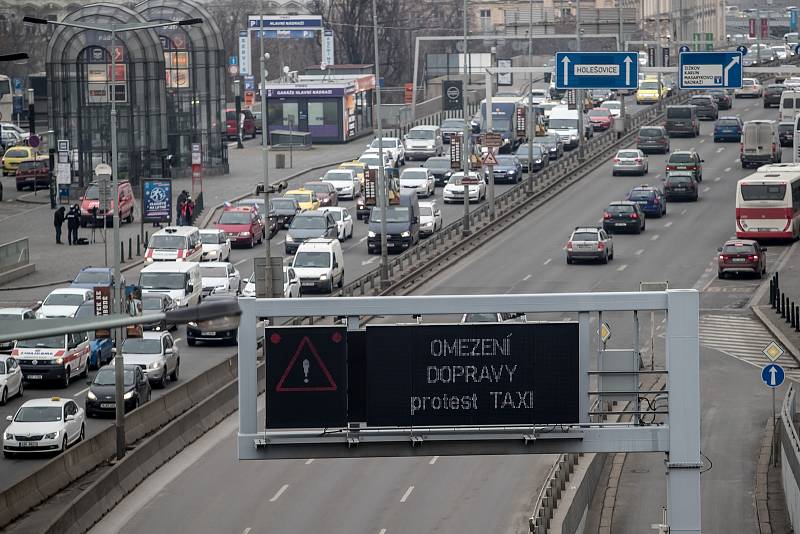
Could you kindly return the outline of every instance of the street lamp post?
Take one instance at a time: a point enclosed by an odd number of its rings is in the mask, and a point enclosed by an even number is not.
[[[113,257],[112,278],[117,287],[112,292],[112,309],[124,314],[120,270],[119,204],[118,183],[118,169],[117,114],[116,59],[115,46],[117,33],[173,26],[186,26],[202,23],[201,19],[194,18],[177,21],[112,24],[107,26],[100,24],[82,24],[71,22],[49,20],[26,16],[22,21],[28,23],[69,27],[83,30],[110,33],[111,81],[110,99],[111,103],[110,119],[111,125],[111,155],[112,165],[111,188],[114,199],[112,203],[113,239],[112,245]],[[123,361],[121,349],[122,341],[122,333],[119,329],[115,334],[115,344],[119,351],[115,359],[115,373],[117,402],[116,417],[117,439],[117,459],[124,457],[125,451],[124,418],[124,407],[120,401],[123,394],[123,384],[120,378],[123,374]]]
[[[533,193],[533,169],[532,165],[533,157],[532,153],[533,139],[536,134],[536,117],[532,101],[534,77],[533,71],[531,72],[527,111],[528,133],[528,160],[527,187],[529,195]],[[528,40],[528,53],[529,61],[532,66],[533,37],[532,33],[533,5],[533,0],[529,0],[529,17]],[[544,155],[549,157],[549,154],[545,152]]]
[[[461,161],[463,176],[467,178],[470,165],[469,153],[471,148],[470,138],[471,134],[468,116],[467,92],[469,75],[467,69],[468,41],[467,37],[468,33],[468,0],[463,0],[463,62],[462,66],[463,70],[462,91],[462,109],[464,123],[462,139]],[[464,187],[464,199],[463,197],[464,210],[462,228],[462,234],[466,236],[470,235],[469,202],[469,187],[465,182]]]
[[[379,268],[381,289],[386,289],[389,285],[388,262],[387,229],[386,215],[389,190],[383,162],[383,153],[381,114],[381,98],[378,38],[378,26],[376,0],[372,0],[373,14],[373,35],[374,45],[376,89],[376,108],[375,115],[377,123],[376,128],[378,143],[378,200],[380,208],[380,233],[381,255]]]

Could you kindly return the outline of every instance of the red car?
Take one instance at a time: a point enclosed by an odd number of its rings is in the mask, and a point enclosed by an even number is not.
[[[244,245],[252,248],[256,243],[260,243],[264,240],[266,233],[264,222],[257,210],[251,207],[228,207],[225,208],[215,226],[226,233],[233,245]]]
[[[754,240],[729,240],[723,246],[718,248],[718,276],[721,280],[729,273],[753,273],[760,279],[766,272],[766,254],[767,249],[760,246],[758,242]]]
[[[49,158],[43,157],[32,160],[26,160],[21,162],[17,168],[16,173],[16,188],[19,192],[25,188],[29,188],[33,190],[42,188],[47,189],[50,184],[50,179]]]
[[[588,119],[594,130],[599,131],[607,130],[613,127],[614,123],[614,118],[609,109],[600,107],[589,110],[587,114]]]
[[[244,108],[241,112],[243,116],[242,123],[242,140],[250,135],[251,139],[256,137],[256,121],[251,111]],[[226,135],[228,139],[234,140],[238,138],[238,123],[235,109],[226,109]]]

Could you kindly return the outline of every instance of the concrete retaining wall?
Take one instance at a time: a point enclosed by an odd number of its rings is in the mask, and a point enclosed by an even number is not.
[[[604,466],[607,455],[604,452],[599,454],[594,454],[586,470],[584,475],[577,488],[574,497],[570,503],[562,524],[561,534],[583,534],[583,530],[585,526],[585,519]]]
[[[788,511],[792,526],[795,532],[800,531],[800,489],[797,484],[800,479],[800,443],[794,422],[795,414],[795,401],[796,391],[793,385],[788,391],[784,399],[778,424],[781,461],[781,479]]]

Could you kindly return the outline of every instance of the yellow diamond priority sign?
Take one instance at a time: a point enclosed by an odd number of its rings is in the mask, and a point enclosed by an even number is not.
[[[769,359],[774,362],[778,359],[783,355],[785,351],[776,343],[772,340],[761,352]]]
[[[607,342],[611,337],[611,330],[609,326],[606,322],[601,323],[600,332],[600,336],[603,343]]]

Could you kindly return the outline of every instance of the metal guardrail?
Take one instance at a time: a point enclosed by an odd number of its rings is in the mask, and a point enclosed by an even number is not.
[[[0,272],[6,272],[28,264],[30,263],[30,257],[29,238],[25,237],[4,244],[0,244]]]

